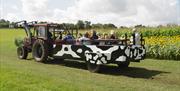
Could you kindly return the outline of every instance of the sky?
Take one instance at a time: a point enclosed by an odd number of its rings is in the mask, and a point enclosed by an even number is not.
[[[131,26],[140,24],[147,25],[151,25],[170,24],[168,23],[175,24],[180,24],[180,0],[0,0],[0,18],[2,19],[6,19],[12,21],[18,21],[23,20],[32,21],[36,20],[41,21],[56,22],[60,23],[64,22],[69,23],[75,23],[79,20],[85,20],[90,21],[93,23],[112,23],[118,26]]]

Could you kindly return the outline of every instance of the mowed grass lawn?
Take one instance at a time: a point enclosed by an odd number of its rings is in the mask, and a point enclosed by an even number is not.
[[[100,73],[90,73],[86,68],[85,63],[70,60],[66,60],[62,62],[58,61],[54,62],[50,62],[45,64],[36,62],[33,60],[31,55],[28,56],[28,60],[18,60],[16,53],[16,48],[14,44],[14,38],[25,35],[23,30],[18,31],[13,29],[0,29],[0,91],[180,91],[180,61],[165,60],[147,59],[138,63],[131,63],[129,68],[125,69],[118,69],[116,65],[103,66]]]

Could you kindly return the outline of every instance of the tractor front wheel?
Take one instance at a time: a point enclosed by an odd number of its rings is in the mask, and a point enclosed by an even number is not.
[[[33,46],[32,51],[32,55],[34,59],[38,62],[46,62],[48,58],[48,47],[47,43],[43,40],[40,39],[36,40]]]
[[[28,53],[27,48],[22,46],[23,47],[18,47],[17,50],[17,54],[19,59],[26,59],[28,55]]]

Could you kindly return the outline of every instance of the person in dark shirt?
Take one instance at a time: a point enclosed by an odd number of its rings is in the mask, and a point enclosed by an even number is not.
[[[117,39],[115,35],[114,30],[111,30],[111,34],[110,32],[111,36],[110,34],[110,39],[114,39],[112,40]],[[119,42],[116,41],[112,41],[114,42],[110,42],[110,44],[117,44]]]
[[[95,30],[92,31],[92,36],[90,38],[91,40],[95,40],[99,38],[97,35]],[[100,42],[94,41],[92,41],[92,45],[98,45],[99,43]]]
[[[92,33],[92,35],[90,39],[95,40],[93,39],[98,39],[99,37],[97,35],[95,30],[93,30]]]
[[[69,33],[63,38],[63,41],[67,44],[73,44],[74,43],[74,39],[72,35]]]
[[[49,31],[47,31],[47,35],[48,39],[52,39],[52,33]]]
[[[114,31],[115,30],[111,30],[110,40],[111,39],[116,39],[116,37]]]

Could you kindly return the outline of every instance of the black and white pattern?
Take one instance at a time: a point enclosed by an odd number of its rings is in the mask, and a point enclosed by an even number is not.
[[[116,45],[112,46],[113,45],[106,46],[108,45],[104,46],[88,45],[54,45],[54,56],[58,56],[63,57],[68,59],[69,58],[76,58],[85,60],[91,62],[89,63],[99,64],[97,65],[104,64],[118,62],[124,62],[128,60],[140,60],[144,58],[145,54],[145,48],[142,46],[137,46],[133,45],[133,46]]]
[[[76,54],[77,53],[72,50],[72,45],[62,45],[62,47],[60,51],[59,51],[55,54],[53,55],[56,56],[63,56],[67,54],[68,55],[70,55],[75,58],[82,58],[80,56]],[[79,52],[82,52],[80,50],[82,49],[79,49]]]

